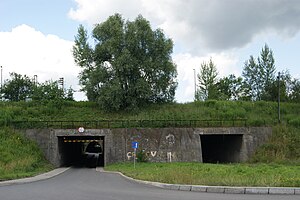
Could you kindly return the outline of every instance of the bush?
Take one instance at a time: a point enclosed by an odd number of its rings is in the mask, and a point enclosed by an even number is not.
[[[295,117],[297,118],[290,119],[288,122],[288,124],[293,126],[296,127],[300,127],[300,117]]]
[[[137,155],[137,162],[148,162],[148,156],[146,154],[145,150],[142,150],[138,152]]]

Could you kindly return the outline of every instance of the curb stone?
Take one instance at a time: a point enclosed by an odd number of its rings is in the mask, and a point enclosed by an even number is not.
[[[58,175],[66,171],[71,168],[58,168],[49,172],[42,174],[37,175],[37,176],[25,178],[19,179],[10,180],[6,181],[0,182],[0,187],[2,186],[6,186],[18,184],[22,184],[34,182],[44,180],[49,179]]]
[[[118,172],[113,172],[101,170],[101,172],[108,173],[113,173],[118,174],[123,177],[131,181],[133,181],[139,183],[150,185],[161,188],[173,190],[187,191],[196,192],[217,193],[236,194],[252,194],[273,195],[300,195],[300,188],[282,187],[236,187],[218,186],[214,186],[192,185],[169,184],[156,182],[145,181],[134,179],[123,174],[124,173]]]

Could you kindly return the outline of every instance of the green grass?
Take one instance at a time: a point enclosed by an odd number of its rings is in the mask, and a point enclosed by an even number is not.
[[[35,143],[27,139],[21,135],[7,128],[1,128],[0,131],[0,180],[6,180],[27,177],[36,175],[52,169],[52,167],[45,159],[41,151]]]
[[[0,102],[0,121],[7,122],[5,123],[15,120],[101,120],[105,119],[142,120],[203,120],[216,119],[220,120],[237,119],[248,119],[248,125],[254,126],[267,124],[268,125],[274,125],[277,121],[277,102],[262,102],[224,101],[217,101],[197,102],[182,104],[173,103],[169,104],[150,105],[130,112],[114,112],[106,113],[100,110],[97,104],[89,102],[54,102]],[[286,103],[281,103],[281,119],[283,123],[295,126],[300,127],[300,118],[297,113],[300,113],[300,104]]]
[[[273,127],[272,135],[269,139],[269,141],[257,149],[255,153],[252,157],[249,162],[255,163],[256,162],[270,163],[291,164],[296,164],[300,165],[300,132],[299,128],[297,128],[290,126],[282,125],[278,125]]]
[[[200,185],[208,185],[237,186],[259,186],[282,187],[300,187],[300,167],[296,165],[265,164],[213,164],[191,163],[137,163],[135,170],[132,163],[124,163],[122,164],[116,164],[105,167],[105,170],[112,171],[119,171],[126,175],[137,179],[158,182],[177,184]]]

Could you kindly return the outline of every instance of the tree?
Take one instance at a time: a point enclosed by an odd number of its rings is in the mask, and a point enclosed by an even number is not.
[[[31,97],[33,90],[33,82],[28,76],[15,73],[16,72],[11,72],[13,73],[10,73],[11,80],[6,80],[3,86],[2,91],[4,99],[11,101],[21,101]]]
[[[271,95],[266,88],[270,87],[272,83],[275,79],[275,62],[272,50],[269,48],[267,44],[265,44],[265,45],[261,52],[260,58],[258,58],[258,63],[259,67],[262,71],[262,72],[264,79],[264,83],[263,81],[264,87],[264,89],[262,95],[262,100],[270,101],[271,99]]]
[[[243,71],[244,83],[252,100],[270,100],[271,98],[270,94],[267,92],[266,88],[271,87],[272,82],[274,82],[275,72],[275,62],[272,51],[266,43],[265,45],[262,49],[260,56],[256,61],[253,56],[250,56],[250,59],[245,62],[245,65]]]
[[[175,90],[177,86],[176,77],[177,76],[176,65],[172,62],[171,55],[173,47],[173,43],[171,39],[166,38],[162,30],[158,29],[152,30],[149,22],[140,15],[133,21],[124,21],[119,13],[109,17],[106,21],[95,26],[92,36],[95,41],[95,46],[88,45],[88,40],[87,33],[82,26],[79,27],[78,34],[75,38],[75,44],[73,48],[73,54],[75,62],[83,69],[79,76],[80,82],[90,101],[97,101],[101,107],[107,110],[112,110],[131,109],[151,103],[166,102],[170,102],[174,100]]]
[[[211,58],[208,63],[204,62],[202,63],[200,68],[200,72],[198,75],[199,86],[197,90],[196,99],[199,100],[204,100],[217,99],[218,97],[218,92],[216,84],[217,82],[217,78],[218,74],[216,66],[213,62]]]
[[[37,84],[34,88],[34,90],[32,96],[32,100],[40,101],[59,100],[63,100],[64,98],[64,93],[63,89],[60,88],[58,82],[56,81],[46,81],[46,82],[39,84]]]
[[[291,88],[292,90],[290,94],[289,93],[289,97],[290,101],[297,103],[300,103],[300,81],[296,79],[294,79],[291,84]]]
[[[219,93],[219,99],[226,100],[238,100],[243,97],[244,93],[243,81],[242,77],[237,77],[233,74],[231,74],[227,77],[222,78],[218,81],[217,85]]]

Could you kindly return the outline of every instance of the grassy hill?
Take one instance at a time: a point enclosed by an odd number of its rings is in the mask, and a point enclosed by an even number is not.
[[[73,120],[77,121],[84,120],[108,120],[110,119],[137,120],[210,120],[247,119],[247,124],[251,126],[260,125],[269,125],[274,126],[277,122],[277,102],[240,102],[218,101],[208,101],[206,102],[200,102],[181,104],[170,104],[154,105],[129,112],[126,111],[114,113],[106,113],[100,110],[95,103],[87,102],[50,102],[46,103],[30,102],[0,102],[0,123],[5,123],[17,120]],[[286,103],[281,103],[281,119],[282,123],[296,127],[300,127],[300,104]]]
[[[0,181],[3,180],[13,179],[31,176],[50,170],[52,167],[46,160],[43,155],[41,151],[35,143],[31,141],[19,134],[12,130],[8,128],[3,128],[3,126],[0,130]]]

